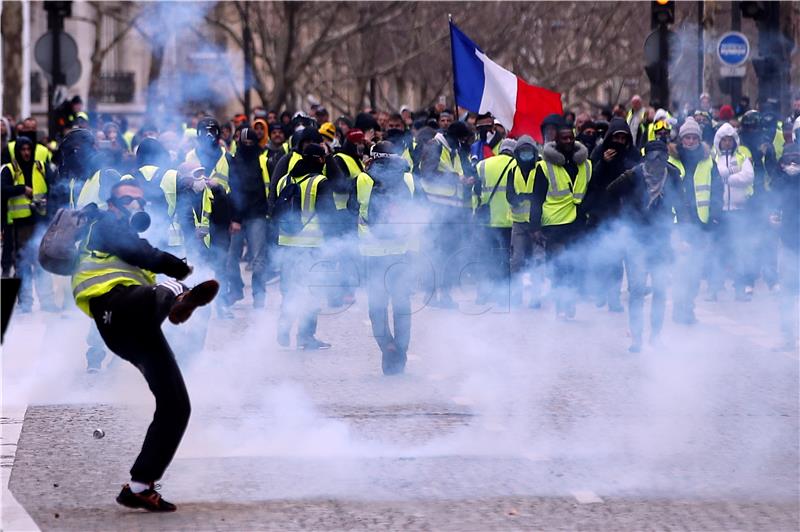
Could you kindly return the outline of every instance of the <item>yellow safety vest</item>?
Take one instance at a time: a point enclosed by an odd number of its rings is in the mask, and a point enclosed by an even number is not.
[[[36,143],[33,156],[34,160],[46,164],[50,162],[52,157],[52,153],[46,146]],[[7,146],[12,164],[16,162],[15,147],[17,141],[10,141]]]
[[[379,239],[373,235],[370,229],[368,217],[370,199],[374,183],[373,178],[366,173],[361,172],[356,178],[356,193],[359,206],[358,228],[359,240],[359,251],[362,256],[376,256],[399,255],[405,254],[409,249],[411,234],[393,239]],[[404,173],[404,182],[412,198],[415,188],[412,174]]]
[[[319,184],[328,178],[321,174],[315,174],[307,179],[303,176],[292,178],[295,182],[299,182],[301,197],[301,220],[304,225],[302,230],[298,234],[290,235],[280,231],[278,243],[283,246],[298,247],[321,247],[323,240],[322,230],[316,208],[317,192]],[[291,177],[286,175],[280,179],[276,188],[279,195]]]
[[[162,176],[159,186],[163,193],[168,206],[167,215],[170,220],[170,225],[168,229],[168,246],[175,247],[183,245],[183,236],[176,213],[177,189],[177,170],[166,170]],[[149,182],[154,178],[159,169],[156,165],[146,165],[139,168],[140,174]],[[123,176],[121,180],[134,179],[134,176],[127,174]]]
[[[270,186],[270,176],[268,166],[268,152],[264,151],[259,157],[259,164],[261,169],[262,177],[265,189],[265,193],[267,200],[269,200]]]
[[[710,156],[697,163],[693,177],[694,183],[694,189],[696,201],[696,208],[699,219],[704,223],[708,222],[710,215],[711,183],[712,171],[714,163]],[[670,156],[669,162],[678,168],[680,172],[681,179],[685,178],[685,169],[682,162],[678,159]]]
[[[93,318],[89,306],[91,299],[104,295],[117,285],[128,286],[137,285],[150,286],[154,285],[156,277],[154,273],[129,264],[118,257],[110,254],[87,249],[88,244],[95,221],[90,227],[87,235],[81,245],[80,260],[76,271],[73,275],[71,284],[73,294],[76,304],[83,312]]]
[[[348,170],[348,178],[355,180],[363,171],[363,165],[351,156],[342,152],[338,152],[333,156],[343,160]],[[333,192],[334,200],[337,210],[343,210],[347,208],[347,204],[349,197],[348,193]]]
[[[221,182],[227,193],[230,193],[229,180],[230,170],[226,154],[226,150],[220,147],[219,149],[220,155],[211,173],[206,175],[210,178],[214,178]],[[188,162],[203,165],[197,154],[195,148],[186,154],[185,162]],[[207,168],[205,172],[209,172]]]
[[[14,220],[32,217],[34,209],[40,216],[45,216],[47,212],[46,206],[43,200],[46,200],[48,190],[45,175],[44,165],[36,159],[33,164],[32,173],[32,183],[33,195],[32,199],[27,198],[24,194],[8,198],[8,222],[12,224]],[[5,165],[12,173],[14,181],[14,185],[25,185],[25,178],[21,168],[17,165],[16,161]]]
[[[734,156],[737,162],[737,166],[741,169],[743,165],[746,160],[750,159],[752,165],[752,158],[750,150],[744,146],[737,146],[734,152]],[[748,188],[746,193],[748,197],[752,196],[755,190],[752,183]],[[718,155],[715,149],[712,152],[712,157],[715,161]]]
[[[516,162],[512,156],[504,154],[485,159],[479,162],[476,167],[477,173],[482,183],[481,196],[474,198],[475,208],[478,203],[483,204],[489,202],[489,209],[490,213],[489,222],[489,227],[505,228],[512,227],[512,211],[506,197],[506,190],[509,172],[516,167]],[[489,198],[496,186],[496,191],[490,203]],[[528,200],[528,213],[531,207]],[[531,186],[534,181],[531,176]]]
[[[578,171],[574,184],[564,166],[555,165],[542,159],[536,164],[537,168],[541,167],[548,180],[548,191],[543,207],[541,226],[548,226],[563,225],[573,222],[577,217],[577,207],[583,200],[589,182],[591,178],[591,162],[587,160],[578,167]]]
[[[213,193],[209,187],[206,187],[203,192],[201,203],[201,213],[199,217],[193,207],[193,216],[195,228],[199,230],[203,237],[203,242],[206,248],[210,248],[211,243],[210,232],[210,216],[212,207]]]

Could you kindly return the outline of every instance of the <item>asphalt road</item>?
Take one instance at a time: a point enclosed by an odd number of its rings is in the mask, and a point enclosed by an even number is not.
[[[568,529],[599,530],[797,530],[800,525],[798,433],[799,355],[770,349],[780,343],[776,295],[759,288],[752,303],[735,303],[729,293],[715,304],[699,300],[699,324],[689,327],[667,323],[662,343],[635,355],[628,353],[627,317],[581,303],[575,322],[557,322],[549,303],[541,310],[486,309],[463,300],[460,312],[428,309],[419,300],[406,376],[383,378],[378,353],[367,319],[365,293],[349,310],[329,312],[320,319],[319,337],[334,344],[333,350],[315,353],[279,350],[274,341],[278,298],[271,285],[267,311],[256,313],[240,302],[234,322],[196,317],[190,331],[210,325],[205,351],[189,355],[187,338],[173,335],[193,402],[192,419],[180,450],[162,482],[164,496],[180,506],[174,515],[153,515],[121,508],[113,501],[137,451],[152,411],[152,399],[136,369],[118,361],[99,375],[85,376],[82,369],[87,319],[35,313],[15,320],[5,341],[3,372],[4,404],[28,404],[8,487],[40,529],[109,530],[161,529],[226,530],[493,530]],[[92,438],[96,427],[105,431],[103,439]]]

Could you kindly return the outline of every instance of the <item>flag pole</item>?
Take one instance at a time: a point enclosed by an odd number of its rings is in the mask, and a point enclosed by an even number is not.
[[[456,99],[456,92],[455,85],[456,81],[455,66],[455,62],[451,59],[453,79],[452,90],[455,118],[457,121],[460,118],[458,109],[458,105]],[[448,26],[448,30],[451,34],[451,57],[452,57],[453,50],[452,34],[451,30]],[[453,22],[453,18],[451,13],[448,13],[448,21],[451,25]]]

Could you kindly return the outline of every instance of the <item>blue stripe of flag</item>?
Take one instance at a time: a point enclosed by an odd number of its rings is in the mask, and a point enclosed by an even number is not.
[[[454,74],[455,96],[457,105],[473,112],[479,112],[480,105],[485,84],[484,64],[475,54],[476,50],[481,51],[479,47],[473,42],[450,21],[451,50]]]

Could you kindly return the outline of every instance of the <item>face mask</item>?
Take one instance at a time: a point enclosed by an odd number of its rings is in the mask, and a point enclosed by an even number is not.
[[[124,196],[120,198],[114,198],[111,202],[128,220],[130,227],[138,233],[144,232],[149,228],[151,221],[149,214],[144,211],[144,199],[139,200],[134,198],[132,201],[130,196]]]
[[[614,150],[619,154],[624,152],[628,149],[626,144],[614,141],[609,142],[609,149],[613,149]]]
[[[404,130],[397,128],[393,128],[391,129],[387,129],[386,133],[385,138],[390,141],[394,139],[400,140],[404,135]]]
[[[535,156],[533,151],[527,150],[523,150],[525,151],[520,151],[517,155],[518,160],[521,162],[530,162],[534,160]]]
[[[192,188],[193,192],[197,193],[201,193],[205,188],[206,187],[206,183],[204,178],[195,178],[192,183]]]
[[[795,176],[800,174],[800,164],[794,162],[787,165],[782,165],[781,168],[787,175],[791,176]]]

